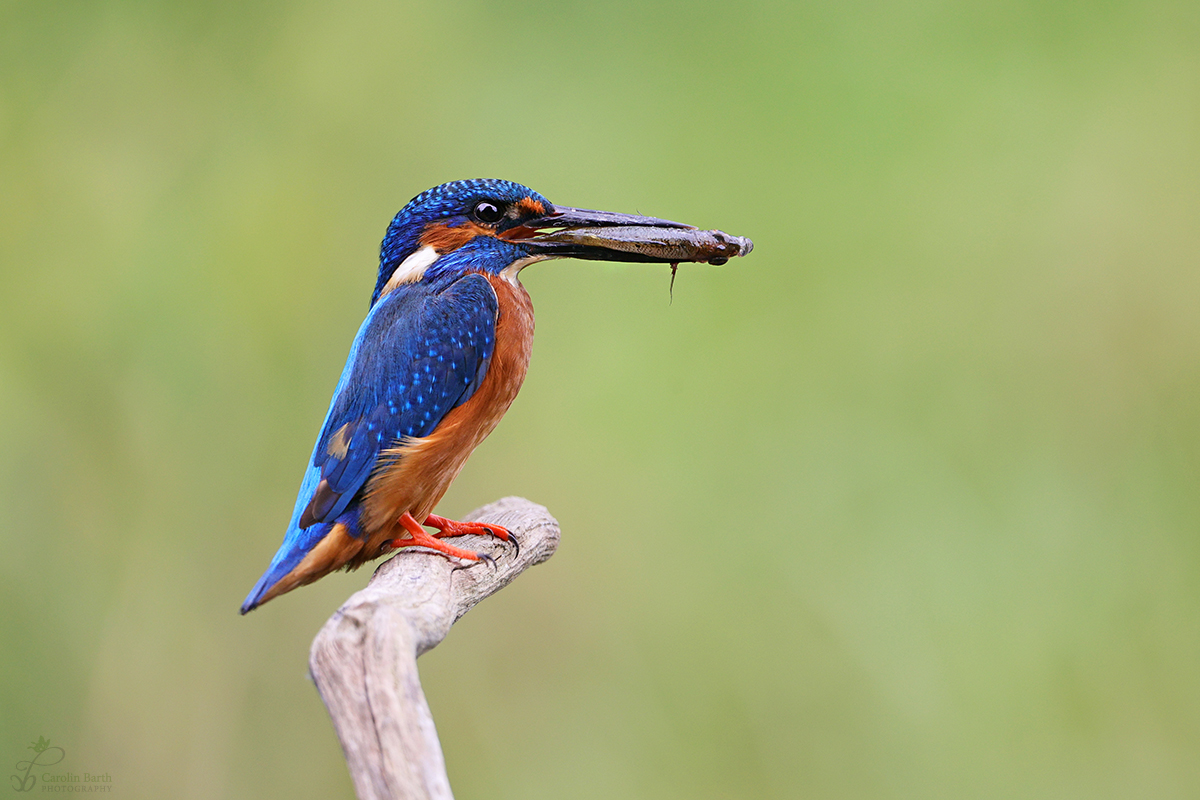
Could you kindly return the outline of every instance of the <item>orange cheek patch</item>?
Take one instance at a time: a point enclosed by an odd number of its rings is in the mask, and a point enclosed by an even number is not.
[[[444,254],[459,248],[478,236],[485,235],[495,235],[492,231],[473,222],[466,222],[458,226],[450,226],[444,223],[432,223],[426,226],[420,237],[421,245],[431,247],[438,252]]]
[[[517,206],[537,215],[543,215],[547,212],[544,204],[539,201],[535,200],[531,197],[525,197],[517,202]]]

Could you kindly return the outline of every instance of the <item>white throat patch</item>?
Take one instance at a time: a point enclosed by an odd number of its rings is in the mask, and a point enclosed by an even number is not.
[[[381,296],[385,295],[404,283],[419,281],[427,270],[441,255],[432,247],[427,245],[422,247],[407,257],[395,270],[383,288]]]
[[[520,284],[518,275],[521,270],[530,264],[556,257],[555,256],[543,255],[533,255],[515,261],[500,272],[501,277],[515,286]]]

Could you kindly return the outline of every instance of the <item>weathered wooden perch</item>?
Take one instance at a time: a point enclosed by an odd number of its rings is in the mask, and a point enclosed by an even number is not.
[[[401,551],[377,569],[367,587],[351,596],[326,623],[315,638],[310,653],[310,671],[340,739],[357,794],[361,800],[452,798],[436,729],[419,682],[416,658],[442,641],[456,621],[478,602],[504,587],[525,569],[549,559],[559,542],[559,525],[545,508],[521,498],[508,497],[473,512],[464,520],[493,522],[514,532],[520,543],[519,556],[513,546],[490,537],[467,536],[454,544],[493,555],[496,563],[460,568],[441,555],[417,548]]]

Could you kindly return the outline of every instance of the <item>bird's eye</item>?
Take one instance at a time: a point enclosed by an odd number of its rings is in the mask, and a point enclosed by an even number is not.
[[[481,201],[475,205],[473,212],[473,216],[481,222],[491,224],[499,221],[502,217],[503,213],[497,205],[488,201]]]

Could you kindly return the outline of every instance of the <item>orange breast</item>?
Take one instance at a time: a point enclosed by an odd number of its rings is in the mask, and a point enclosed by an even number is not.
[[[397,520],[406,511],[422,522],[433,510],[472,452],[494,428],[514,400],[525,378],[530,355],[534,328],[533,307],[524,287],[490,274],[488,279],[497,295],[498,307],[494,352],[484,380],[469,401],[449,412],[430,436],[408,441],[385,454],[393,457],[395,463],[372,476],[368,483],[360,515],[362,529],[367,535],[367,544],[348,561],[352,567],[379,556],[390,541],[405,535]]]

